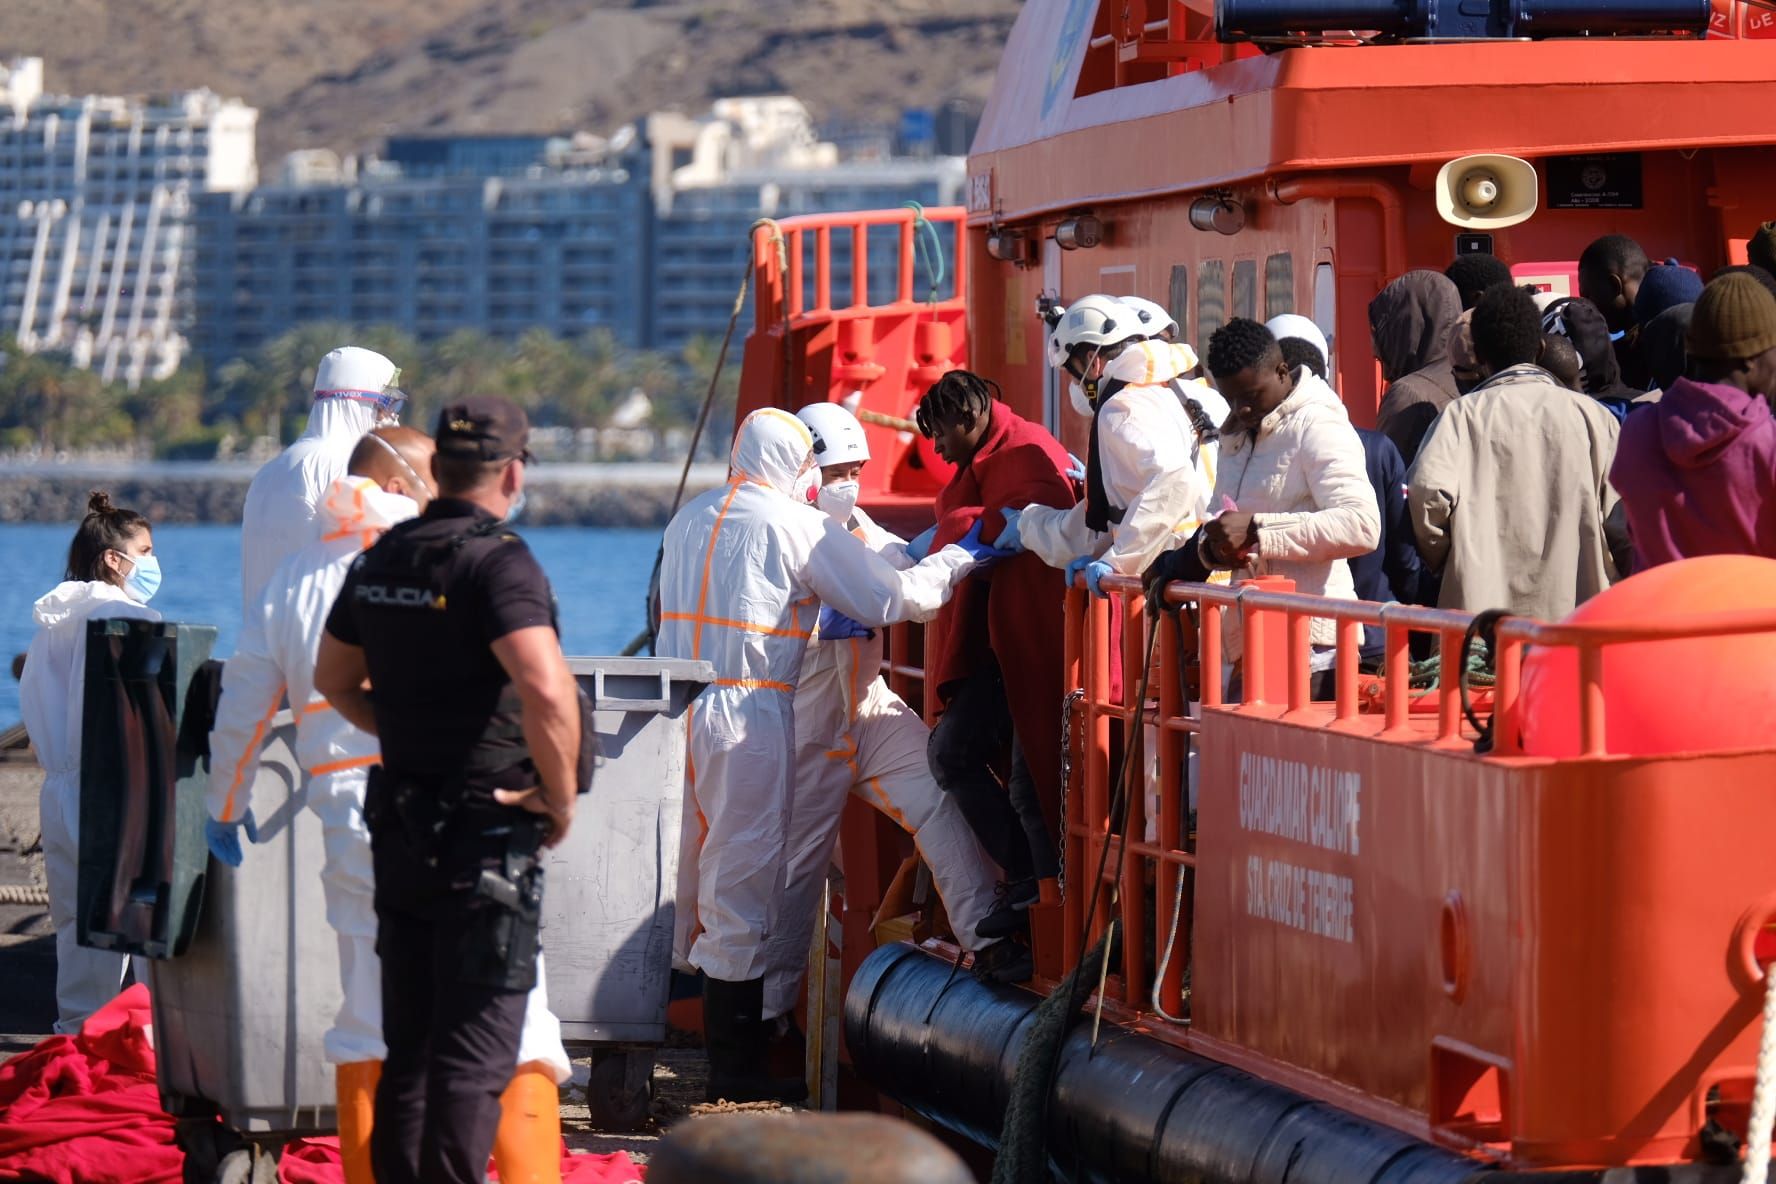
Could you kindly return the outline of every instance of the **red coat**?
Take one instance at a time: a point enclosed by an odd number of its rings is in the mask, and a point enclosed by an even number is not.
[[[1063,693],[1063,574],[1027,551],[964,580],[937,618],[935,644],[928,651],[928,675],[942,700],[948,700],[951,685],[968,676],[991,655],[1000,665],[1015,728],[1054,837],[1059,838],[1061,711]],[[1041,425],[1022,419],[1002,403],[993,404],[988,430],[971,462],[959,468],[937,497],[938,528],[933,549],[958,540],[984,515],[983,540],[991,543],[1004,525],[1000,511],[1038,504],[1068,509],[1076,502],[1066,450]]]

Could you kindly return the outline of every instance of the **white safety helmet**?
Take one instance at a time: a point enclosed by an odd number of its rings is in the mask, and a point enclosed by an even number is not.
[[[836,403],[822,402],[808,405],[796,413],[813,435],[813,452],[816,465],[822,467],[868,461],[870,454],[864,429],[854,415]]]
[[[400,370],[391,360],[374,351],[354,346],[347,346],[333,350],[323,357],[317,369],[313,392],[314,399],[347,399],[374,404],[382,415],[389,417],[397,416],[406,401],[406,394],[398,388]]]
[[[1165,307],[1156,302],[1142,297],[1129,295],[1120,297],[1120,302],[1134,311],[1144,330],[1144,336],[1155,337],[1167,331],[1177,332],[1178,326]]]
[[[1067,311],[1066,307],[1056,306],[1053,310],[1053,318],[1049,321],[1045,336],[1045,347],[1048,365],[1053,369],[1059,370],[1064,364],[1068,355],[1068,349],[1061,344],[1059,330]]]
[[[1301,339],[1315,346],[1329,367],[1331,359],[1329,343],[1323,332],[1314,321],[1300,314],[1289,313],[1279,315],[1266,322],[1265,326],[1278,341],[1288,338]]]
[[[1145,338],[1148,334],[1135,311],[1115,297],[1093,293],[1069,305],[1050,336],[1048,356],[1057,368],[1079,345],[1109,346],[1133,339]]]

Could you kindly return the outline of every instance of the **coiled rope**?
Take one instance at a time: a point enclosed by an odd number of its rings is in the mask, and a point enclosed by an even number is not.
[[[29,885],[0,885],[0,905],[12,905],[47,906],[49,902],[47,886],[31,884]]]

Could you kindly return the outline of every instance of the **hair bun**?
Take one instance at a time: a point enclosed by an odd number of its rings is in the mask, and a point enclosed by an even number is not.
[[[88,515],[110,515],[116,512],[107,492],[100,490],[95,490],[90,493],[87,509]]]

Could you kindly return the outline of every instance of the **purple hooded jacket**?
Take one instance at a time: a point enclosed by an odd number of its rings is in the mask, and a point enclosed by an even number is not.
[[[1630,414],[1622,428],[1609,480],[1621,496],[1632,538],[1636,571],[1687,557],[1712,554],[1749,554],[1776,558],[1776,420],[1764,398],[1727,386],[1679,379],[1666,391],[1660,401]]]

